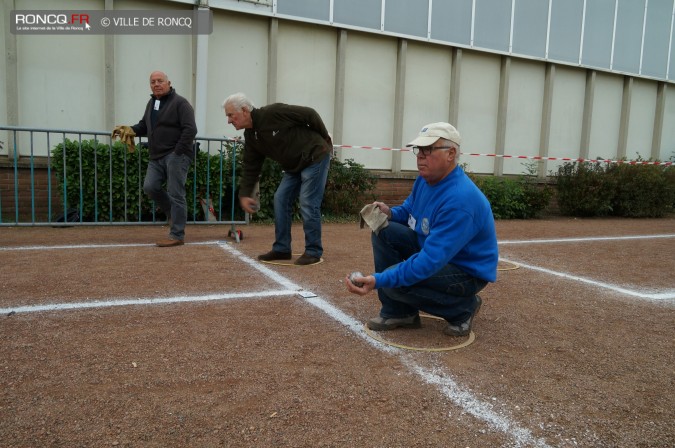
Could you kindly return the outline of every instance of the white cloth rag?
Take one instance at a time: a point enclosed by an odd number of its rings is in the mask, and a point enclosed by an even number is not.
[[[381,229],[387,227],[389,223],[387,215],[379,209],[379,207],[374,204],[365,205],[360,212],[361,219],[360,220],[360,228],[364,228],[365,224],[369,226],[373,232],[377,235]]]

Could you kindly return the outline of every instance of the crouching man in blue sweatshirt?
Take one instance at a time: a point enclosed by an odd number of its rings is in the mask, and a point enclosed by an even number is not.
[[[416,156],[419,174],[409,195],[401,206],[390,207],[381,202],[374,202],[370,210],[386,215],[386,219],[371,235],[374,256],[375,274],[366,276],[345,277],[346,288],[354,294],[365,295],[376,288],[382,306],[379,316],[369,320],[367,325],[370,330],[381,331],[402,327],[417,328],[421,326],[419,311],[443,318],[448,324],[443,333],[452,336],[465,336],[471,332],[473,321],[481,305],[481,299],[477,294],[490,282],[496,282],[498,251],[494,219],[489,202],[458,164],[461,139],[459,132],[449,123],[433,123],[423,127],[417,138],[408,144]]]

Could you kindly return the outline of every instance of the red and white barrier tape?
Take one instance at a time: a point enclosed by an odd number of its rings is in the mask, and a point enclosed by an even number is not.
[[[633,160],[588,159],[580,158],[558,157],[530,156],[518,155],[488,154],[490,153],[467,153],[461,152],[462,155],[471,156],[478,156],[517,159],[543,160],[550,161],[565,161],[580,162],[624,164],[637,165],[652,165],[669,166],[673,165],[673,162],[639,161]],[[411,151],[411,148],[396,148],[380,147],[366,146],[344,145],[334,145],[334,148],[365,149],[397,151],[406,152]]]
[[[639,165],[648,165],[671,166],[675,163],[671,161],[667,162],[647,161],[626,160],[592,159],[561,157],[529,156],[521,155],[510,155],[483,153],[467,153],[461,152],[461,155],[491,157],[513,159],[524,159],[548,161],[588,162],[593,163],[597,163]],[[411,152],[412,148],[395,148],[368,146],[346,145],[333,145],[334,149],[340,148],[351,149],[385,150],[390,151]],[[229,141],[243,142],[243,139],[225,139]]]

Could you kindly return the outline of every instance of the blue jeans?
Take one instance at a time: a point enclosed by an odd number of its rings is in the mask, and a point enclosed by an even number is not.
[[[157,160],[150,160],[147,170],[143,188],[146,193],[170,219],[171,225],[169,238],[182,241],[184,237],[184,232],[187,219],[187,209],[185,187],[188,171],[193,158],[185,154],[179,155],[171,153]],[[162,186],[166,180],[166,192]]]
[[[291,254],[291,231],[293,207],[298,196],[300,201],[300,209],[305,237],[305,254],[319,258],[323,255],[323,249],[321,239],[321,206],[330,164],[330,156],[323,160],[308,167],[298,173],[284,172],[281,182],[274,195],[275,231],[275,241],[273,245],[273,251]]]
[[[378,296],[382,305],[380,316],[384,318],[397,318],[417,315],[420,310],[432,315],[440,317],[452,324],[458,324],[466,321],[477,306],[476,294],[486,286],[487,282],[465,273],[456,266],[449,263],[429,278],[411,286],[392,288],[378,288]],[[390,222],[388,226],[380,231],[377,235],[373,232],[371,237],[374,257],[375,271],[379,273],[400,263],[421,250],[415,232],[403,224]]]

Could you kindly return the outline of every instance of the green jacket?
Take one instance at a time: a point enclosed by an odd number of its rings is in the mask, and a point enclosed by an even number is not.
[[[255,108],[251,111],[252,127],[245,130],[244,134],[245,144],[243,158],[243,165],[239,188],[239,197],[251,197],[256,183],[259,179],[264,161],[269,158],[279,163],[284,171],[296,173],[330,156],[332,149],[332,142],[327,130],[319,114],[313,109],[309,107],[289,105],[280,103],[276,103],[259,108]]]

